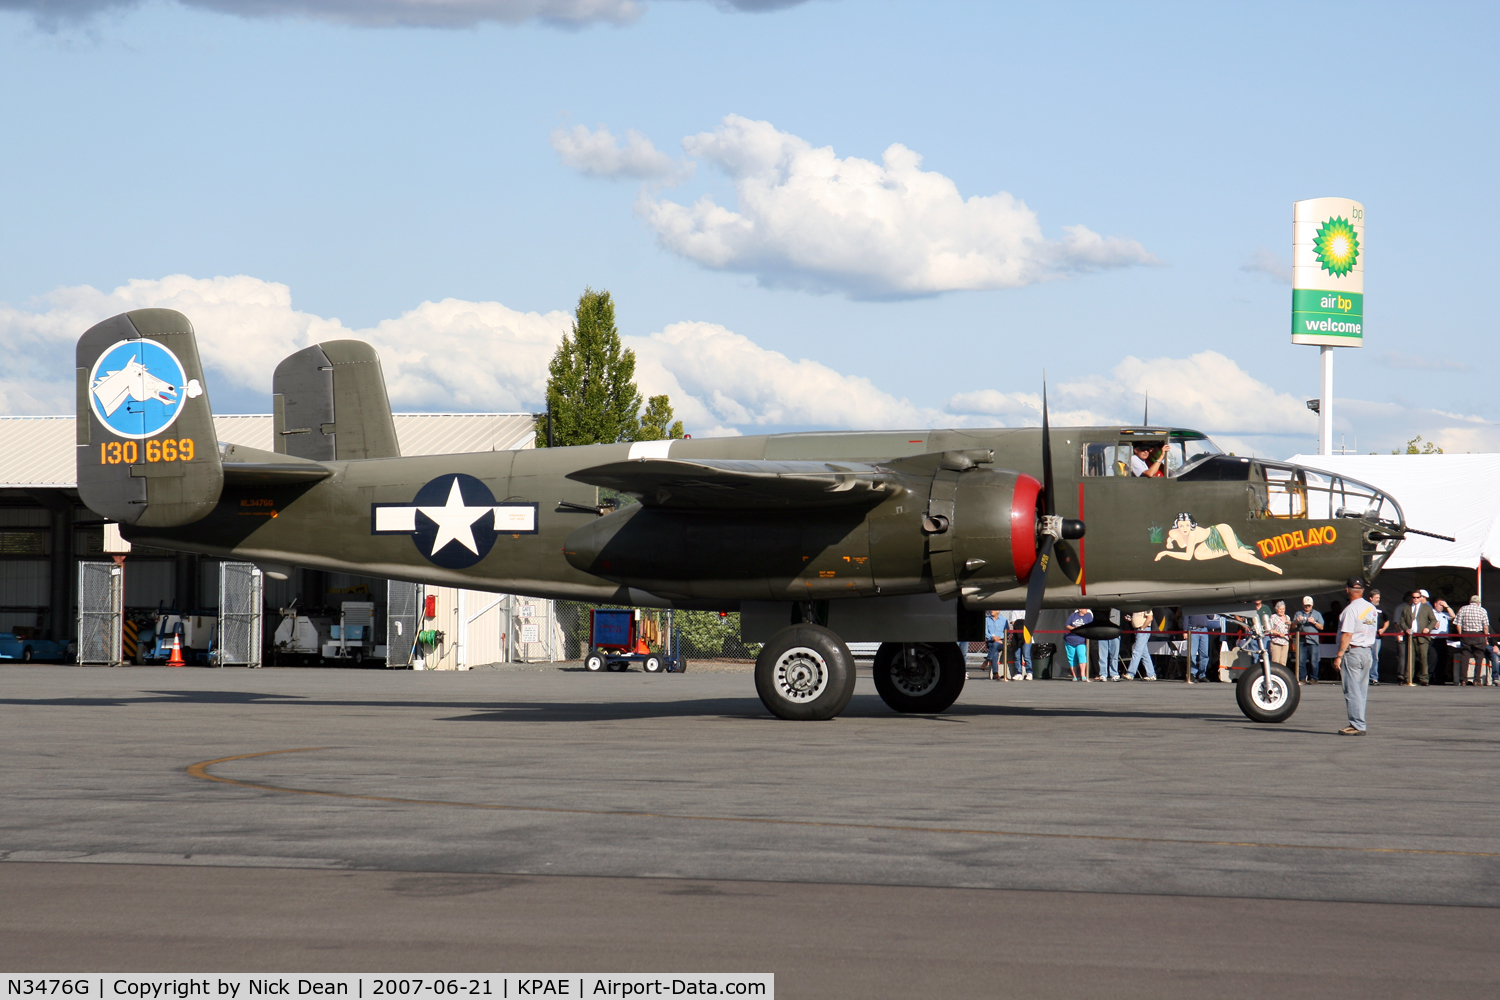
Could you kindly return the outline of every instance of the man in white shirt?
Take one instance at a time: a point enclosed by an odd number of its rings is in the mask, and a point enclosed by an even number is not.
[[[1156,455],[1153,461],[1152,453],[1158,446],[1149,442],[1141,441],[1134,444],[1131,458],[1129,463],[1131,475],[1137,477],[1155,477],[1161,474],[1160,470],[1166,454],[1164,446]]]
[[[1338,651],[1333,661],[1334,668],[1340,672],[1350,724],[1338,732],[1343,735],[1363,735],[1367,728],[1365,716],[1373,648],[1379,615],[1374,606],[1364,599],[1365,581],[1356,575],[1345,582],[1349,604],[1340,614]]]

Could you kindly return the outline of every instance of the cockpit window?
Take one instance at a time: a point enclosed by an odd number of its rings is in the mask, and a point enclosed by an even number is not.
[[[1085,442],[1083,455],[1084,475],[1088,477],[1111,476],[1126,477],[1146,475],[1165,449],[1164,460],[1159,467],[1159,476],[1174,477],[1223,451],[1203,434],[1193,431],[1172,430],[1151,432],[1122,432],[1121,439],[1114,442]],[[1142,455],[1136,456],[1137,448],[1143,448]]]
[[[1170,435],[1172,451],[1179,454],[1176,470],[1169,471],[1169,475],[1179,475],[1203,461],[1224,453],[1209,438],[1197,432],[1189,431],[1172,431]]]

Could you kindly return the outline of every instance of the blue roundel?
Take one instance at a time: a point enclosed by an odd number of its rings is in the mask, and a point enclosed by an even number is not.
[[[494,515],[495,500],[491,491],[481,480],[469,475],[456,473],[441,476],[427,483],[417,494],[413,502],[416,512],[413,539],[420,552],[434,563],[444,568],[463,569],[475,565],[488,554],[495,542]]]
[[[142,339],[119,342],[102,353],[96,361],[90,377],[90,401],[94,414],[108,429],[125,438],[147,438],[164,432],[179,416],[188,398],[202,393],[196,380],[189,387],[185,371],[180,361],[170,349],[156,342]]]

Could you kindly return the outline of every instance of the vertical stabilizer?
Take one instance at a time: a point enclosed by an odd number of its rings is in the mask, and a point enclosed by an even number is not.
[[[399,457],[399,448],[379,358],[374,348],[363,341],[344,340],[315,345],[289,356],[278,365],[273,376],[273,410],[275,418],[275,447],[278,452],[317,461]]]
[[[192,324],[181,313],[164,309],[144,309],[121,314],[95,325],[79,339],[76,351],[77,403],[76,465],[80,497],[88,507],[103,516],[125,524],[160,527],[190,523],[207,515],[218,501],[223,482],[222,465]]]

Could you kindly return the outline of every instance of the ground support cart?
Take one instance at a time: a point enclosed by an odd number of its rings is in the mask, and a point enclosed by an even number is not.
[[[665,626],[660,626],[654,617],[644,618],[640,610],[618,609],[593,609],[591,613],[591,631],[589,647],[584,658],[584,668],[590,672],[629,670],[631,663],[640,663],[646,672],[684,672],[687,662],[680,654],[680,638],[675,631],[672,612],[667,610]],[[659,653],[651,650],[652,633],[657,633],[661,639]]]

